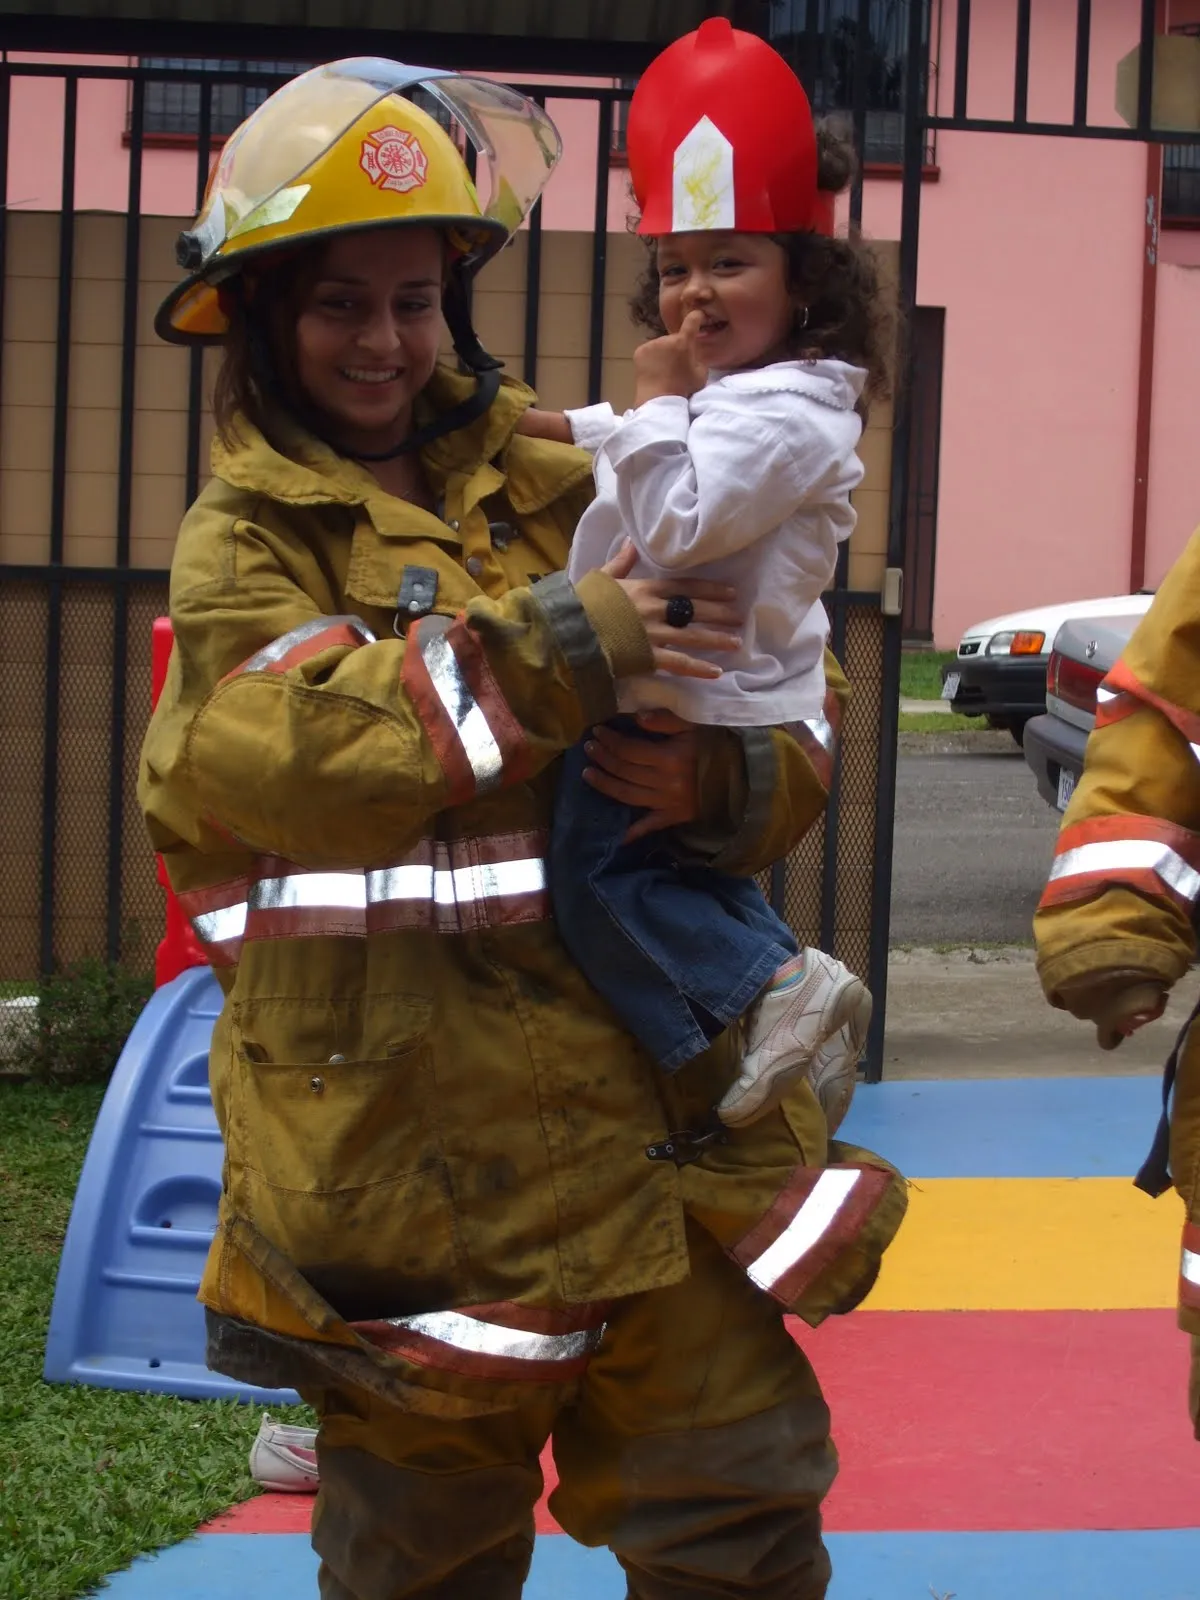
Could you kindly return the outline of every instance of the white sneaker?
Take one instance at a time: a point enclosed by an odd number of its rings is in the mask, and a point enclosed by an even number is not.
[[[871,998],[864,984],[839,961],[819,950],[808,948],[803,952],[804,970],[801,981],[779,990],[768,990],[746,1016],[746,1043],[740,1075],[717,1107],[719,1116],[728,1126],[741,1126],[756,1120],[775,1105],[791,1082],[813,1065],[816,1054],[829,1039],[851,1023],[857,1033],[865,1034],[871,1011]]]
[[[317,1430],[273,1422],[265,1412],[250,1452],[249,1462],[251,1477],[263,1487],[276,1492],[315,1493],[318,1488],[318,1470],[315,1448]]]
[[[808,1074],[809,1080],[825,1114],[829,1135],[833,1135],[842,1122],[848,1110],[856,1088],[858,1063],[865,1043],[872,1012],[872,998],[864,989],[865,1004],[856,1008],[848,1022],[816,1051]]]

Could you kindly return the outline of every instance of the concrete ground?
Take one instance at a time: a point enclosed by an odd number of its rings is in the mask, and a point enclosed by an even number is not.
[[[1177,987],[1164,1018],[1146,1027],[1111,1053],[1096,1046],[1094,1028],[1048,1006],[1038,985],[1032,949],[1006,948],[939,952],[926,949],[894,950],[889,965],[888,1017],[884,1064],[884,1078],[1001,1077],[1159,1073],[1196,999],[1197,983],[1186,980]]]

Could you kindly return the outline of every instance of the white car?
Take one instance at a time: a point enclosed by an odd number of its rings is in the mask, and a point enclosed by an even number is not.
[[[1153,600],[1153,591],[1142,591],[1137,594],[1060,603],[1007,614],[971,626],[961,638],[955,660],[942,669],[942,696],[957,713],[985,717],[991,727],[1009,730],[1020,745],[1027,721],[1046,711],[1046,674],[1051,646],[1061,626],[1068,620],[1093,617],[1141,619]]]

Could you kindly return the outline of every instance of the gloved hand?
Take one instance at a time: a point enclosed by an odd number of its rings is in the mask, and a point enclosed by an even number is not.
[[[1076,978],[1059,987],[1055,996],[1075,1017],[1095,1023],[1099,1047],[1111,1051],[1139,1027],[1162,1016],[1168,994],[1160,978],[1155,975],[1133,969],[1111,969]]]

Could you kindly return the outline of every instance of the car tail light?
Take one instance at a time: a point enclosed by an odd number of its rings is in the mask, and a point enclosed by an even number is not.
[[[1097,692],[1104,675],[1101,670],[1079,663],[1057,651],[1051,651],[1047,672],[1047,691],[1049,695],[1062,700],[1079,710],[1094,715],[1097,707]]]

